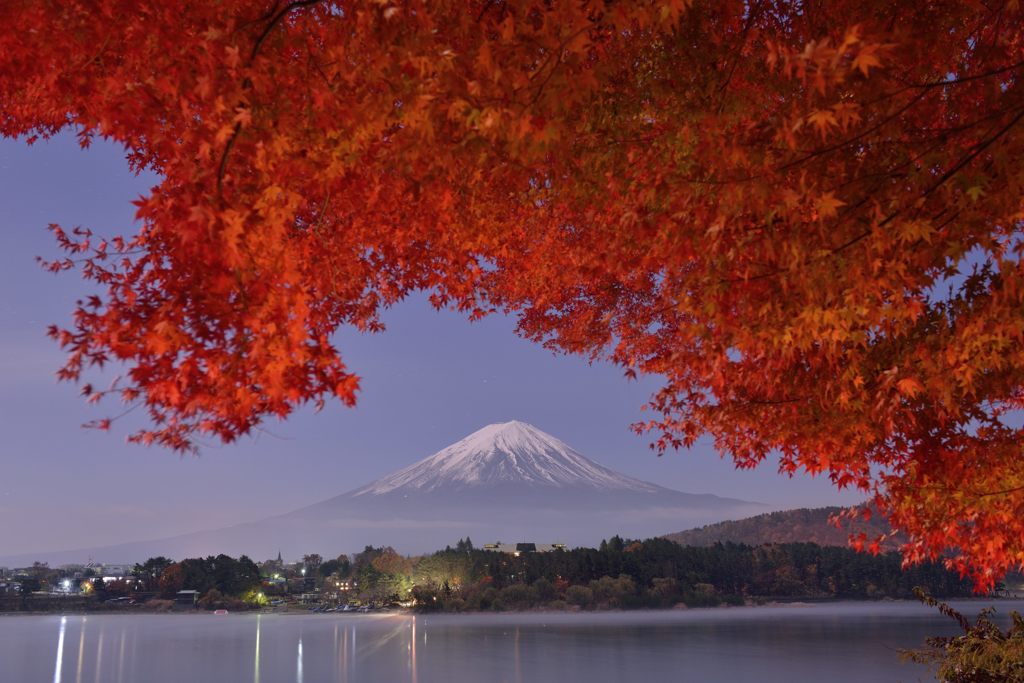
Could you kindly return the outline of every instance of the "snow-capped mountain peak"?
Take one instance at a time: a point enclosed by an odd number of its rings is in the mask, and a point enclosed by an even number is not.
[[[352,492],[353,496],[390,493],[398,491],[418,492],[522,484],[527,485],[612,491],[657,492],[660,487],[619,474],[588,459],[558,439],[529,424],[517,420],[486,426],[431,456]]]

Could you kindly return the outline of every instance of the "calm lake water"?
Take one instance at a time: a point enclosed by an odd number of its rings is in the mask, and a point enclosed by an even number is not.
[[[612,613],[453,615],[244,614],[221,616],[209,614],[54,616],[0,616],[0,682],[5,683],[222,683],[226,682],[279,683],[523,683],[692,681],[782,683],[825,680],[829,683],[933,680],[925,669],[898,661],[897,648],[919,646],[927,635],[956,634],[952,622],[915,603],[833,603],[799,606]],[[1002,622],[1012,608],[1024,612],[1024,601],[997,602]],[[985,602],[953,603],[972,618]]]

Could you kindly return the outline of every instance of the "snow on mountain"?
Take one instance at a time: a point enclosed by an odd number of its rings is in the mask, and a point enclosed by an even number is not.
[[[362,487],[283,514],[233,526],[151,541],[0,559],[16,566],[36,560],[60,563],[82,561],[89,556],[109,561],[134,562],[158,555],[179,558],[224,553],[266,559],[282,551],[291,558],[315,551],[327,556],[358,550],[368,545],[390,545],[404,553],[431,552],[468,535],[478,542],[501,540],[568,543],[593,546],[616,533],[628,538],[643,538],[729,519],[739,519],[767,511],[764,505],[709,494],[685,493],[628,477],[593,462],[553,436],[523,422],[513,421],[487,426],[427,458]]]
[[[538,487],[579,488],[610,492],[621,491],[655,493],[660,487],[619,474],[588,459],[560,440],[527,423],[511,421],[486,426],[435,454],[352,492],[351,496],[378,495],[403,490],[420,493],[446,489],[457,490],[475,487],[516,484]]]

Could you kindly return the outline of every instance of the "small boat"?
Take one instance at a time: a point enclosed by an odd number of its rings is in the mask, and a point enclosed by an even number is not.
[[[214,615],[226,615],[229,613],[228,610],[224,609],[218,609],[213,612]]]

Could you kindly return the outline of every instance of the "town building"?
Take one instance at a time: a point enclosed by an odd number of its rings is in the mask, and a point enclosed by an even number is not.
[[[176,593],[175,598],[175,606],[195,607],[197,605],[199,598],[199,591],[195,590],[181,590]]]
[[[516,544],[496,543],[490,543],[483,546],[485,551],[499,552],[512,555],[517,557],[525,553],[529,553],[536,552],[541,553],[563,551],[567,549],[567,545],[563,543],[540,544],[529,542],[514,543]]]
[[[111,577],[121,578],[130,575],[135,565],[127,564],[104,564],[96,568],[97,575],[102,575],[104,578]]]

